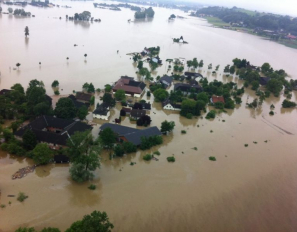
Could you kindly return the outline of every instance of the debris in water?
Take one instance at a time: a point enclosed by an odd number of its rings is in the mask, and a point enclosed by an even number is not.
[[[20,169],[16,173],[12,175],[12,178],[13,180],[18,178],[19,179],[24,177],[29,173],[34,172],[35,169],[37,165],[32,165],[34,166],[28,166],[24,168]]]

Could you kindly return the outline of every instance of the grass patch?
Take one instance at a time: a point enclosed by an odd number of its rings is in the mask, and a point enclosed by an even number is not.
[[[211,161],[216,161],[216,158],[214,156],[210,156],[209,159]]]
[[[17,199],[18,201],[23,202],[24,200],[28,198],[29,197],[24,194],[26,193],[20,192],[19,193]]]
[[[5,204],[1,204],[0,206],[1,208],[5,208],[7,206]]]
[[[215,26],[221,27],[226,26],[230,26],[229,24],[216,17],[206,17],[206,18],[208,22],[209,23]]]
[[[96,188],[96,185],[92,184],[88,187],[88,189],[93,190],[97,189]]]
[[[193,147],[195,148],[191,148],[197,151],[199,149],[197,147]]]
[[[151,154],[147,154],[143,156],[143,159],[147,161],[150,161],[152,159],[152,155]]]
[[[243,145],[246,147],[248,147],[248,144]]]
[[[161,153],[158,151],[153,152],[154,155],[158,155],[158,157]]]
[[[181,131],[182,134],[186,134],[187,132],[184,130]]]
[[[175,157],[171,156],[173,157],[167,157],[167,161],[170,162],[175,162]]]
[[[130,162],[131,167],[132,166],[136,164],[136,162]]]

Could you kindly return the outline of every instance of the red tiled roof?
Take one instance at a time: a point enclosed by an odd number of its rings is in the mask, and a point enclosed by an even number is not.
[[[220,102],[226,103],[225,102],[223,96],[212,96],[212,99],[213,103]]]

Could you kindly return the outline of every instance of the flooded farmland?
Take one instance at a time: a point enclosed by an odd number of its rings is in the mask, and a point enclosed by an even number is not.
[[[95,180],[79,185],[70,179],[69,166],[65,164],[51,164],[39,167],[22,179],[12,180],[11,176],[19,169],[34,163],[29,159],[17,158],[1,151],[0,156],[0,179],[1,203],[8,205],[4,209],[0,209],[0,231],[13,231],[20,226],[33,226],[38,229],[50,226],[63,230],[69,227],[73,221],[80,219],[94,210],[106,211],[115,227],[114,231],[182,231],[227,232],[231,231],[248,232],[262,232],[297,231],[297,200],[297,158],[296,154],[297,114],[296,109],[281,109],[281,103],[285,97],[281,94],[279,98],[271,97],[257,110],[246,108],[245,104],[249,95],[249,103],[256,97],[253,90],[246,90],[242,98],[243,103],[235,109],[219,114],[213,121],[202,118],[186,119],[171,111],[163,110],[160,103],[153,103],[150,113],[152,120],[151,126],[160,126],[165,119],[175,122],[176,126],[172,134],[164,137],[164,144],[147,151],[142,151],[109,161],[108,153],[102,153],[102,167],[95,172]],[[120,12],[94,8],[91,2],[74,2],[62,1],[60,5],[72,5],[70,9],[60,8],[44,9],[27,6],[25,10],[35,14],[36,18],[18,18],[8,15],[0,14],[0,89],[9,88],[15,83],[20,83],[25,87],[31,79],[43,80],[49,96],[53,94],[51,83],[56,79],[60,81],[61,94],[70,94],[74,90],[80,90],[84,82],[92,82],[96,88],[102,88],[106,84],[116,81],[121,75],[135,76],[136,68],[127,53],[140,51],[147,46],[161,46],[160,57],[164,61],[168,58],[182,57],[188,59],[194,58],[203,59],[205,64],[221,65],[221,69],[217,76],[212,76],[205,68],[200,72],[211,80],[234,81],[241,87],[244,83],[236,77],[227,77],[222,74],[223,65],[230,64],[233,57],[245,58],[256,66],[268,61],[275,69],[284,69],[292,78],[297,79],[297,50],[244,33],[213,28],[201,19],[191,18],[181,11],[158,8],[154,8],[156,13],[153,21],[128,23],[127,19],[133,19],[133,11],[124,9]],[[65,14],[72,15],[88,9],[95,18],[100,18],[102,23],[73,23],[65,20]],[[159,161],[143,161],[142,156],[156,149],[160,151]],[[29,196],[23,204],[7,195],[16,195],[21,191]],[[173,44],[171,39],[182,35],[189,44]],[[167,18],[173,13],[187,18],[168,23]],[[153,76],[167,74],[167,68],[165,64],[157,69]],[[119,116],[120,107],[118,104],[112,111],[110,122]],[[30,27],[30,38],[24,39],[24,26]],[[97,136],[100,125],[105,121],[95,121],[99,124],[93,128],[93,134]],[[269,116],[270,104],[275,104],[275,116]],[[176,163],[168,163],[165,157],[174,155],[176,159]],[[120,124],[137,127],[126,118]],[[87,188],[92,183],[98,186],[93,192]],[[12,70],[17,62],[21,63],[20,70]],[[208,160],[208,156],[215,156],[218,161],[212,162]],[[292,97],[292,101],[297,101],[296,90]],[[153,102],[153,96],[149,99],[145,95],[144,99]],[[181,130],[186,130],[187,134],[181,134]],[[2,5],[4,12],[8,6]],[[132,167],[129,162],[137,162]],[[88,54],[86,61],[83,54]]]

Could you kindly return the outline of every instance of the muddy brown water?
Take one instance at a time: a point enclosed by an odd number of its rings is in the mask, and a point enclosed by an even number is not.
[[[10,176],[19,169],[32,164],[30,159],[13,157],[5,152],[0,151],[0,174],[1,204],[6,204],[6,208],[0,210],[0,231],[13,231],[20,226],[33,226],[39,229],[50,226],[64,230],[74,221],[95,210],[106,211],[115,226],[114,231],[198,231],[222,232],[237,231],[243,232],[258,231],[296,231],[297,203],[296,199],[297,191],[296,177],[297,171],[296,143],[297,125],[296,121],[297,113],[296,109],[281,109],[281,103],[284,98],[283,94],[278,98],[272,97],[264,102],[263,106],[256,110],[245,108],[248,95],[250,103],[255,96],[253,91],[247,90],[242,98],[242,105],[219,115],[213,120],[197,118],[190,120],[180,117],[178,113],[163,111],[160,103],[154,103],[150,115],[152,119],[152,126],[159,126],[164,119],[175,121],[176,126],[172,134],[164,137],[164,144],[147,151],[140,151],[122,158],[110,159],[105,151],[102,155],[102,168],[96,171],[94,180],[83,184],[74,183],[70,178],[68,164],[51,164],[39,167],[22,179],[12,180]],[[70,94],[73,89],[79,90],[84,82],[93,82],[96,88],[117,80],[119,76],[125,74],[134,76],[136,70],[126,53],[140,50],[145,46],[161,46],[161,59],[179,57],[204,59],[206,63],[221,64],[221,69],[235,57],[246,58],[254,64],[259,65],[266,61],[272,64],[276,69],[283,68],[295,79],[296,69],[297,51],[250,35],[208,27],[205,21],[189,17],[185,20],[177,20],[170,24],[166,20],[171,13],[186,15],[179,11],[157,8],[155,17],[151,22],[127,24],[127,20],[133,17],[133,12],[125,9],[119,12],[93,8],[91,2],[84,3],[63,1],[61,5],[72,5],[71,9],[58,8],[45,9],[26,7],[36,18],[24,19],[6,15],[0,15],[0,52],[1,88],[7,88],[18,82],[26,86],[29,80],[36,78],[44,81],[49,94],[53,93],[50,85],[54,79],[59,79],[61,94]],[[96,18],[101,18],[103,22],[90,24],[67,22],[56,17],[70,15],[88,8]],[[243,84],[237,77],[213,76],[202,69],[202,74],[212,79],[237,82],[240,88]],[[161,152],[159,161],[144,162],[141,156],[157,150]],[[7,195],[17,195],[20,191],[24,192],[30,197],[21,203]],[[188,45],[172,44],[170,38],[183,35]],[[117,105],[112,111],[110,122],[119,116],[120,105]],[[92,134],[97,137],[100,125],[106,121],[98,120]],[[23,35],[24,26],[30,27],[30,38],[26,40]],[[19,71],[9,70],[17,61],[22,64]],[[166,65],[157,69],[156,75],[166,74]],[[126,117],[121,125],[137,127]],[[274,116],[269,116],[269,107],[273,103],[276,107]],[[176,163],[168,163],[165,157],[175,155]],[[98,188],[92,191],[87,188],[92,182]],[[208,156],[215,156],[218,161],[212,162],[208,160]],[[85,63],[83,53],[89,54]],[[292,100],[296,101],[297,97],[294,91]],[[181,130],[186,130],[187,134],[181,134]],[[136,162],[135,166],[130,166],[130,162]],[[144,99],[153,101],[153,97],[147,99],[145,95]],[[2,5],[4,12],[8,6]],[[120,50],[120,55],[116,54],[116,50]],[[74,42],[80,46],[73,47]],[[70,58],[67,64],[66,56]]]

